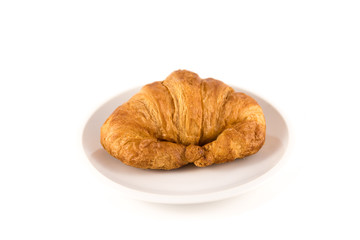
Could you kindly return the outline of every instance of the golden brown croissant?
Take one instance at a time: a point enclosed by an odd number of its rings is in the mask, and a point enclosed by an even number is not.
[[[127,102],[117,108],[104,123],[101,129],[101,144],[110,154],[128,165],[140,168],[151,169],[174,169],[192,163],[199,167],[204,167],[214,164],[227,162],[256,153],[264,145],[266,124],[262,109],[253,98],[242,93],[237,92],[222,82],[211,78],[202,79],[195,73],[185,70],[178,70],[169,75],[165,80],[152,83],[145,86]]]

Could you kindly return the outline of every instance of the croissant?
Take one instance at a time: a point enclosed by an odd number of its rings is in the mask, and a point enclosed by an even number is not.
[[[127,165],[145,169],[175,169],[191,163],[199,167],[204,167],[214,164],[224,163],[256,153],[263,145],[265,140],[266,124],[262,109],[254,99],[244,93],[236,92],[230,87],[222,82],[211,78],[202,79],[195,73],[185,70],[179,70],[172,73],[163,81],[159,81],[146,85],[127,102],[120,106],[110,115],[101,128],[101,144],[107,152]]]

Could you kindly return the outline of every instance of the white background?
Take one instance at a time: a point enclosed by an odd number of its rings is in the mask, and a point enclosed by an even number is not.
[[[360,134],[359,93],[360,67],[360,7],[357,1],[193,1],[1,1],[0,6],[0,137],[0,239],[270,239],[359,239],[360,205],[359,187],[360,181],[359,138]],[[85,122],[98,106],[120,92],[155,81],[162,80],[175,69],[186,69],[196,72],[202,77],[212,77],[253,92],[267,99],[281,111],[289,126],[291,143],[285,164],[272,178],[255,190],[241,196],[218,202],[183,206],[147,203],[125,197],[93,168],[89,164],[82,149],[81,136]]]

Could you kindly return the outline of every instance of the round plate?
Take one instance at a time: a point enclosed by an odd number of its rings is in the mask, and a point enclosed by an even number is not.
[[[105,103],[93,113],[85,126],[83,134],[83,144],[84,150],[89,160],[96,169],[106,177],[116,183],[117,187],[134,198],[152,202],[178,204],[182,204],[208,202],[228,198],[245,192],[251,189],[263,181],[281,160],[284,154],[288,144],[288,129],[284,119],[278,111],[269,103],[263,99],[249,92],[239,88],[234,87],[235,91],[246,93],[256,99],[262,108],[266,119],[267,128],[266,139],[265,143],[258,153],[243,159],[238,159],[232,162],[210,166],[203,168],[199,168],[191,164],[181,168],[169,171],[161,170],[147,170],[135,168],[124,164],[107,153],[102,147],[100,143],[100,128],[111,113],[120,105],[127,101],[132,96],[138,92],[140,88],[133,89],[120,94]]]

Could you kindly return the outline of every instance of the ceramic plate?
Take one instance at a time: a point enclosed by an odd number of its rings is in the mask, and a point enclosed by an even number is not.
[[[192,165],[188,165],[179,169],[167,171],[159,170],[149,170],[139,169],[126,165],[109,155],[102,147],[100,143],[100,128],[109,115],[119,106],[140,90],[140,88],[130,90],[120,94],[105,103],[95,111],[89,119],[84,128],[83,135],[83,145],[85,153],[92,165],[104,176],[113,182],[121,192],[137,199],[153,202],[176,204],[183,204],[207,202],[219,200],[231,197],[245,192],[256,186],[266,178],[282,160],[288,144],[288,129],[285,120],[277,110],[268,102],[260,97],[242,89],[234,87],[236,91],[243,92],[255,98],[263,109],[267,124],[266,142],[259,152],[254,155],[228,163],[210,166],[205,168],[199,168]]]

